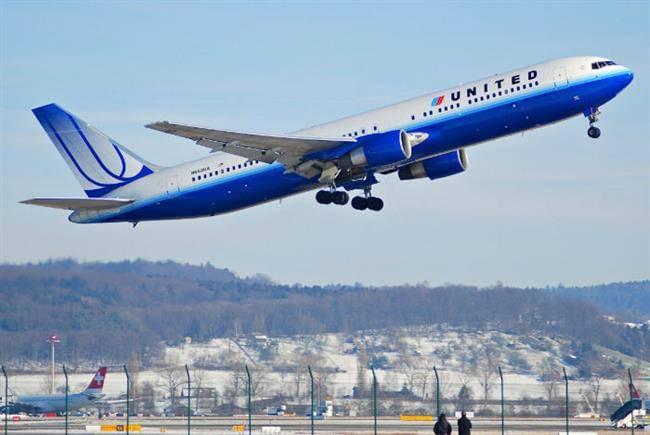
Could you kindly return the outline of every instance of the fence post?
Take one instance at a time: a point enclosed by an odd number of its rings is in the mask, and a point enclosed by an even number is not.
[[[4,410],[4,419],[5,417],[4,426],[4,435],[8,435],[8,377],[4,365],[2,365],[2,371],[4,378],[5,384],[4,403],[5,401]]]
[[[436,382],[436,414],[433,419],[433,421],[436,421],[440,414],[440,388],[439,375],[436,367],[434,365],[433,369],[435,374]]]
[[[371,369],[373,378],[373,404],[374,426],[374,435],[377,435],[377,416],[378,412],[377,395],[377,381],[375,372],[374,367],[375,366],[371,365]]]
[[[188,392],[187,393],[187,405],[188,409],[187,410],[187,434],[190,435],[191,431],[191,385],[190,374],[189,369],[187,364],[185,364],[185,369],[187,377]]]
[[[629,386],[630,400],[634,400],[634,389],[632,377],[631,370],[629,367],[628,370]],[[634,409],[632,409],[631,420],[631,434],[634,435],[635,431]]]
[[[252,397],[252,392],[251,383],[252,385],[250,371],[247,365],[245,365],[247,376],[248,381],[247,388],[248,399],[247,403],[248,413],[248,431],[249,435],[253,434],[252,433],[252,402],[251,395]]]
[[[308,366],[308,368],[310,379],[310,386],[311,384],[310,390],[311,402],[310,423],[311,435],[315,434],[314,433],[314,380],[312,370],[310,366]]]
[[[65,380],[65,434],[67,435],[68,433],[68,388],[69,383],[68,380],[68,374],[64,363],[63,368],[63,369]]]
[[[502,370],[500,366],[499,365],[498,369],[500,380],[500,392],[501,397],[500,401],[501,405],[501,434],[503,435],[505,434],[504,415],[504,383]]]
[[[565,384],[565,425],[566,435],[569,435],[569,394],[568,379],[565,367],[563,367],[563,372]]]
[[[130,419],[130,377],[126,365],[123,365],[123,369],[126,376],[127,385],[126,392],[126,429],[127,435],[129,435],[130,431],[129,427]]]

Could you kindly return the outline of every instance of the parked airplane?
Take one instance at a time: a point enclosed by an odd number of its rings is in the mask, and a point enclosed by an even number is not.
[[[396,172],[400,180],[423,178],[432,180],[460,173],[467,168],[466,147],[582,114],[589,120],[588,136],[598,138],[601,133],[595,125],[600,113],[599,107],[612,99],[633,80],[632,70],[601,57],[569,57],[537,64],[350,117],[304,129],[289,135],[272,135],[244,133],[163,122],[149,123],[148,128],[190,139],[216,153],[198,160],[172,167],[162,167],[149,163],[88,124],[54,104],[35,108],[33,112],[85,190],[88,198],[34,198],[22,203],[72,210],[69,220],[76,223],[131,222],[211,216],[241,209],[320,187],[316,195],[317,203],[345,205],[350,200],[346,191],[361,190],[362,194],[353,198],[351,204],[354,209],[382,210],[384,201],[370,194],[372,186],[378,182],[376,175]]]
[[[55,413],[65,413],[65,394],[60,394],[56,395],[26,396],[18,397],[8,405],[7,413],[12,414],[17,414],[22,412],[30,414]],[[82,392],[68,395],[68,411],[70,411],[95,404],[103,397],[102,391],[106,375],[106,367],[100,367],[95,374],[87,388]],[[4,414],[4,405],[0,411]]]

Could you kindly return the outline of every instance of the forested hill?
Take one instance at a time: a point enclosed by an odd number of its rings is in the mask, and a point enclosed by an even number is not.
[[[188,335],[197,340],[250,332],[280,335],[340,332],[423,324],[440,324],[495,329],[515,333],[538,333],[569,338],[579,344],[598,344],[650,361],[650,335],[647,327],[631,328],[604,319],[603,311],[572,289],[567,300],[560,289],[519,289],[500,286],[482,289],[468,286],[450,285],[433,288],[409,285],[375,288],[356,286],[291,286],[276,284],[264,277],[240,278],[226,269],[165,262],[78,263],[69,259],[29,265],[0,265],[0,361],[19,358],[32,359],[47,359],[47,347],[42,345],[49,332],[56,332],[65,339],[58,348],[68,360],[124,361],[132,351],[139,352],[144,360],[154,356],[161,341],[174,341]],[[617,284],[589,289],[590,300],[600,303],[613,295],[632,294],[631,298],[649,296],[650,282]]]

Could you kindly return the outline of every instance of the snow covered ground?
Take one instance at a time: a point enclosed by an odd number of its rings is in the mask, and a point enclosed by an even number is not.
[[[234,373],[246,364],[260,383],[255,397],[271,397],[279,392],[298,401],[307,400],[307,364],[311,365],[335,401],[353,395],[353,387],[359,383],[358,365],[366,361],[375,362],[378,381],[382,391],[398,391],[405,385],[417,393],[423,391],[426,399],[432,398],[434,378],[432,366],[438,367],[441,380],[441,394],[445,397],[455,396],[464,384],[471,389],[474,398],[482,398],[487,372],[488,398],[498,398],[498,376],[495,366],[502,366],[506,399],[545,398],[550,384],[542,381],[542,373],[551,369],[559,373],[564,365],[570,377],[575,374],[571,355],[562,355],[562,342],[549,337],[513,335],[495,331],[477,331],[432,326],[382,331],[362,331],[355,334],[325,334],[309,336],[275,337],[257,336],[234,338],[216,338],[205,343],[188,343],[166,348],[164,361],[160,361],[160,367],[140,371],[137,375],[138,382],[151,382],[162,397],[167,393],[170,375],[180,384],[185,383],[185,372],[181,367],[186,364],[191,367],[195,386],[199,381],[202,388],[214,388],[221,396],[232,386]],[[16,395],[46,393],[46,375],[41,373],[12,375],[9,387]],[[109,367],[104,390],[109,397],[125,393],[125,377],[120,367]],[[82,372],[70,374],[71,391],[83,390],[96,368],[86,367]],[[570,395],[580,400],[591,389],[588,381],[570,381]],[[620,390],[621,379],[602,379],[601,398]],[[635,360],[646,380],[650,372],[650,363]],[[637,385],[641,391],[650,392],[648,382],[638,378]],[[370,369],[361,374],[368,386],[371,381]],[[55,379],[60,387],[64,380],[62,373]],[[562,395],[563,388],[557,384],[557,394]]]

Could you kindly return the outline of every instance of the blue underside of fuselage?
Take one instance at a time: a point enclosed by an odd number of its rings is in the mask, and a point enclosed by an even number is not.
[[[615,97],[631,80],[631,73],[619,73],[608,77],[602,77],[558,88],[539,89],[522,95],[514,95],[509,98],[500,98],[489,104],[473,107],[469,105],[443,116],[428,119],[402,126],[407,131],[427,132],[430,139],[413,148],[413,159],[419,159],[562,120],[600,106]],[[278,163],[252,171],[191,186],[174,193],[137,201],[117,212],[102,214],[82,221],[87,223],[104,222],[130,222],[186,218],[216,215],[241,209],[318,187],[317,179],[307,179],[292,173],[284,174],[284,167]]]

